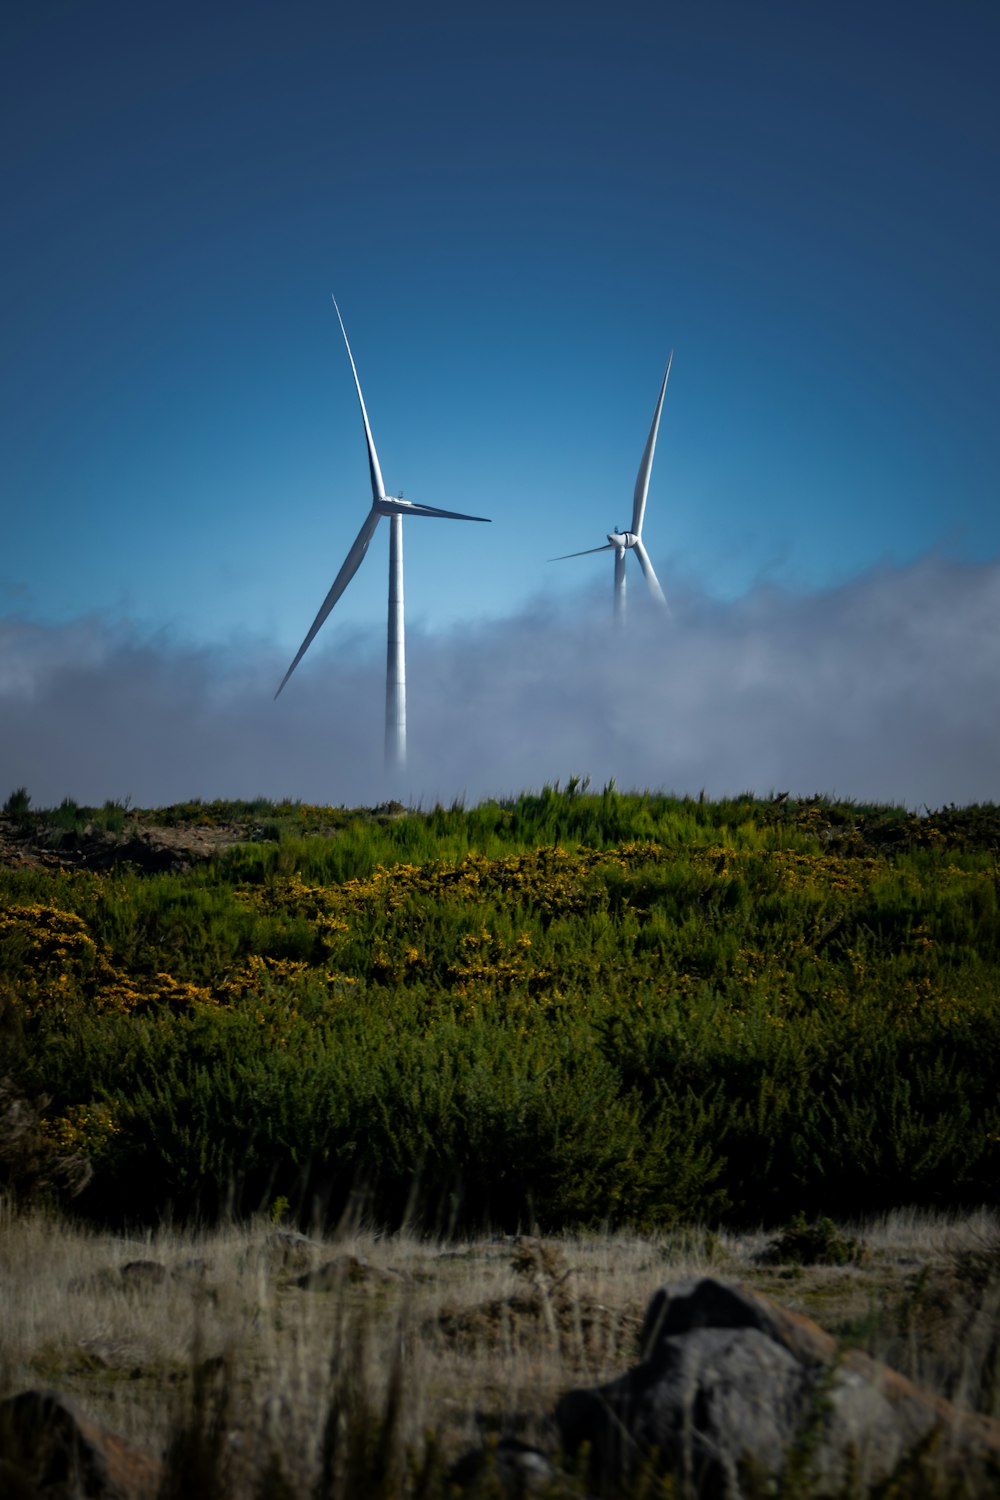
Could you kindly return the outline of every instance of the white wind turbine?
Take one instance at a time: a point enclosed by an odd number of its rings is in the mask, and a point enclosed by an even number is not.
[[[599,547],[561,556],[551,560],[561,560],[610,550],[615,552],[614,591],[615,620],[620,623],[624,620],[626,597],[625,555],[628,550],[634,550],[653,598],[666,608],[666,600],[642,540],[642,530],[651,470],[664,398],[673,356],[670,352],[651,426],[640,465],[635,486],[631,529],[626,532],[616,531],[607,534],[607,543]]]
[[[372,505],[367,517],[300,647],[275,694],[277,698],[316,635],[361,564],[380,519],[386,515],[390,521],[390,543],[385,727],[385,761],[388,769],[403,768],[406,758],[406,702],[402,522],[404,516],[419,516],[478,521],[489,519],[416,504],[403,498],[386,495],[378,458],[355,364],[339,308],[333,298],[355,380],[367,442],[372,492]]]

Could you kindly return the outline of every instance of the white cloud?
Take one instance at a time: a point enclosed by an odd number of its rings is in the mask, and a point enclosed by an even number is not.
[[[511,793],[574,774],[685,793],[790,790],[929,805],[1000,798],[1000,564],[961,565],[932,556],[905,568],[879,569],[836,589],[801,595],[763,588],[725,605],[694,594],[676,598],[671,620],[644,605],[636,589],[626,632],[614,631],[605,593],[555,610],[540,606],[512,618],[432,637],[412,632],[408,644],[410,769],[403,787],[388,787],[381,770],[382,642],[327,626],[276,704],[272,694],[287,664],[269,644],[193,650],[91,617],[57,627],[0,619],[0,794],[23,783],[39,806],[71,795],[88,804],[128,794],[140,806],[193,797],[289,796],[350,805],[376,802],[391,794],[428,803]]]

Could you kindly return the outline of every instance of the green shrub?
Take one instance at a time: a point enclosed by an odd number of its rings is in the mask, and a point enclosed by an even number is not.
[[[22,786],[12,791],[6,800],[3,810],[6,816],[18,822],[24,820],[29,811],[31,798],[26,788]]]
[[[74,832],[81,828],[86,822],[86,813],[73,798],[66,796],[55,811],[48,814],[46,820],[49,825],[69,832]]]
[[[1000,933],[990,810],[915,821],[903,812],[827,804],[715,803],[569,786],[511,800],[404,814],[259,803],[183,805],[174,818],[269,816],[278,833],[181,874],[0,871],[0,968],[20,1018],[1,1070],[31,1097],[49,1096],[48,1116],[66,1136],[79,1131],[96,1174],[79,1207],[98,1216],[158,1217],[168,1200],[179,1215],[262,1208],[284,1196],[302,1221],[359,1203],[394,1223],[419,1212],[427,1226],[711,1222],[783,1224],[792,1212],[847,1217],[904,1203],[968,1205],[991,1200],[999,1175]]]
[[[805,1265],[825,1264],[830,1265],[858,1264],[864,1257],[864,1248],[859,1241],[842,1233],[830,1218],[823,1216],[809,1222],[803,1213],[796,1214],[780,1233],[770,1241],[761,1257],[764,1262]]]

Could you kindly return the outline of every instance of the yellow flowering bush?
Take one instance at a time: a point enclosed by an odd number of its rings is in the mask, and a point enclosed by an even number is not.
[[[199,1212],[205,1182],[222,1203],[235,1180],[255,1203],[342,1193],[367,1173],[402,1214],[416,1173],[448,1204],[459,1191],[481,1193],[470,1213],[580,1217],[646,1216],[653,1223],[695,1208],[757,1219],[790,1192],[848,1204],[983,1198],[1000,1173],[995,1079],[1000,1065],[1000,878],[991,845],[1000,821],[983,809],[981,834],[966,847],[954,818],[930,829],[908,815],[861,817],[846,809],[627,800],[608,789],[601,797],[546,795],[507,807],[354,820],[345,812],[290,804],[280,815],[292,831],[271,847],[255,841],[185,874],[0,872],[0,983],[12,1014],[17,1083],[61,1101],[43,1125],[51,1150],[103,1162],[96,1181],[154,1204],[166,1196]]]
[[[121,1128],[115,1113],[109,1105],[97,1101],[68,1108],[65,1113],[55,1118],[42,1120],[40,1127],[44,1139],[58,1152],[66,1154],[84,1154],[96,1162],[109,1151]]]

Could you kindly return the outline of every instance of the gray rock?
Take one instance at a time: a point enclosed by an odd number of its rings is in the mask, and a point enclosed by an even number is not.
[[[206,1285],[206,1278],[210,1269],[209,1261],[195,1258],[173,1269],[153,1260],[139,1260],[130,1262],[117,1269],[106,1267],[68,1282],[67,1290],[75,1294],[98,1295],[124,1291],[137,1294],[154,1291],[164,1287],[171,1281],[188,1287],[206,1301],[214,1302],[218,1300],[215,1291]]]
[[[594,1389],[568,1392],[554,1413],[564,1447],[571,1455],[589,1445],[592,1483],[607,1492],[646,1463],[682,1477],[697,1493],[734,1500],[762,1485],[795,1475],[817,1496],[837,1493],[854,1481],[866,1486],[886,1479],[926,1439],[943,1471],[958,1462],[971,1474],[1000,1461],[1000,1424],[959,1411],[859,1351],[838,1352],[836,1342],[817,1325],[750,1290],[707,1279],[663,1289],[652,1299],[643,1327],[641,1363],[615,1381]]]
[[[128,1289],[141,1291],[159,1287],[165,1285],[169,1274],[165,1265],[151,1260],[136,1260],[123,1265],[120,1272],[121,1281]]]
[[[296,1231],[276,1229],[269,1232],[262,1240],[252,1243],[241,1255],[241,1264],[244,1268],[272,1274],[287,1274],[300,1273],[314,1266],[327,1248],[322,1242],[314,1240]]]
[[[550,1460],[539,1450],[515,1438],[504,1437],[492,1448],[478,1448],[469,1451],[452,1466],[448,1476],[450,1483],[458,1493],[469,1489],[482,1494],[488,1476],[492,1475],[498,1483],[502,1493],[514,1500],[544,1492],[551,1493],[547,1488],[551,1483],[554,1472]]]

